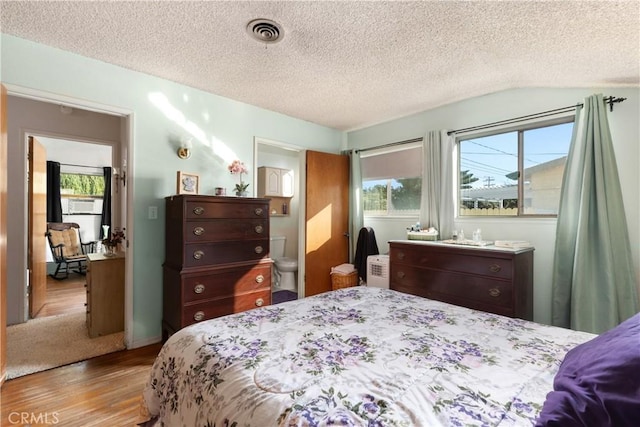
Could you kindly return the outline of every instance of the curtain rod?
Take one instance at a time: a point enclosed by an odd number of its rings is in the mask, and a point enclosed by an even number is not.
[[[98,166],[92,166],[82,165],[72,164],[60,163],[60,165],[75,167],[79,167],[95,169],[101,169],[104,167]]]
[[[417,138],[401,141],[385,144],[377,146],[365,148],[354,150],[356,154],[357,153],[376,149],[385,148],[398,145],[402,145],[416,142],[420,142],[424,140],[421,136],[420,138]]]
[[[537,113],[518,117],[476,126],[449,131],[446,133],[449,135],[490,128],[502,125],[515,123],[532,119],[555,115],[560,113],[573,111],[578,107],[582,107],[584,103],[579,103],[575,105],[545,111]],[[622,102],[627,99],[625,98],[609,96],[603,99],[605,104],[609,104],[610,111],[613,111],[613,104]]]

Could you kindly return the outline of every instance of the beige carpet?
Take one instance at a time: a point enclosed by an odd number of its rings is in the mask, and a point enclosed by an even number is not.
[[[90,338],[86,324],[86,316],[84,312],[75,313],[34,319],[24,323],[7,327],[7,379],[13,378],[61,366],[105,354],[124,349],[124,333],[122,332],[95,338]]]

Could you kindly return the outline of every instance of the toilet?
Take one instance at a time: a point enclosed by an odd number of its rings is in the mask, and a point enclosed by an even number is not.
[[[274,290],[288,290],[293,292],[297,292],[297,285],[295,277],[296,271],[297,273],[298,263],[296,259],[284,257],[285,249],[286,237],[282,236],[271,236],[270,241],[270,255],[274,262],[272,282]]]

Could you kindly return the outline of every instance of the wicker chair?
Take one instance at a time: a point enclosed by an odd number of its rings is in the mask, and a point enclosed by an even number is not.
[[[54,260],[57,264],[55,273],[49,275],[58,281],[67,278],[70,270],[82,274],[86,274],[86,254],[95,252],[97,243],[96,241],[84,243],[82,241],[78,223],[48,223],[46,235],[51,249]]]

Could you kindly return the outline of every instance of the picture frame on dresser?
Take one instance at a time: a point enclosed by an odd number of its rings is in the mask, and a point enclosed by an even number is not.
[[[176,194],[199,195],[199,175],[182,171],[177,171],[177,184]]]

